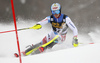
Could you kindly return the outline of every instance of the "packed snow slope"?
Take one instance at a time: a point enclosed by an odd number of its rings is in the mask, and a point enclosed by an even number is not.
[[[44,53],[36,55],[24,57],[22,57],[22,63],[100,63],[100,43],[98,43],[96,44],[88,45],[80,47],[65,49],[61,50],[52,52]],[[0,61],[0,63],[19,63],[19,59],[17,58],[2,58],[1,56]]]
[[[100,36],[99,37],[100,33],[100,32],[99,28],[96,27],[95,30],[92,31],[88,33],[80,34],[79,32],[78,38],[80,43],[81,43],[78,48],[77,46],[76,48],[72,46],[72,42],[73,34],[71,30],[70,29],[67,35],[66,40],[66,41],[60,44],[55,45],[52,49],[49,49],[44,52],[45,53],[35,55],[25,56],[27,57],[22,57],[22,62],[25,63],[34,63],[32,62],[41,63],[47,63],[45,62],[50,63],[100,63],[100,38],[99,40]],[[15,32],[8,32],[10,33],[6,33],[0,34],[0,63],[19,63],[19,59],[14,57],[13,53],[18,52],[17,48],[17,44]],[[27,48],[24,48],[28,45],[35,44],[41,41],[43,37],[49,33],[51,29],[50,25],[49,24],[42,26],[42,29],[38,30],[29,29],[29,30],[18,31],[19,40],[20,46],[21,51],[23,51]],[[23,28],[25,28],[33,26],[36,22],[28,21],[30,22],[21,21],[17,21],[17,25],[18,29]],[[14,28],[14,24],[12,23],[8,24],[0,24],[0,32],[3,31],[13,30]],[[90,43],[96,43],[94,44],[88,44]]]

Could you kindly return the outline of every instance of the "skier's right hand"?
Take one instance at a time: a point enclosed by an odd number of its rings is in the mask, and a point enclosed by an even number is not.
[[[43,27],[39,24],[35,24],[32,28],[31,26],[30,29],[41,29]]]

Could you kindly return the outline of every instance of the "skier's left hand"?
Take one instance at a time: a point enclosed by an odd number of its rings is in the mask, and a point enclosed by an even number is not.
[[[76,47],[78,46],[78,41],[77,37],[74,37],[72,43],[73,46]]]
[[[30,29],[39,29],[43,27],[39,24],[35,24],[32,28],[31,26]]]

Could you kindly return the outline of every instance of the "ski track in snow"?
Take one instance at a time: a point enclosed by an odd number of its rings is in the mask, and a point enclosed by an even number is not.
[[[50,25],[45,25],[41,28],[43,29],[37,30],[33,30],[33,29],[18,31],[18,35],[19,37],[20,47],[21,51],[25,50],[25,47],[28,45],[35,44],[41,41],[44,36],[48,34],[51,29]],[[8,32],[10,33],[6,33],[0,34],[0,58],[6,58],[15,57],[12,55],[16,52],[18,52],[17,49],[17,45],[15,32]],[[100,38],[99,34],[100,36],[100,30],[96,29],[95,31],[91,31],[90,33],[83,34],[79,34],[78,36],[79,42],[83,43],[84,44],[79,44],[83,46],[88,44],[89,43],[100,43],[100,39],[98,38]],[[73,33],[72,32],[68,32],[66,39],[66,41],[61,44],[58,44],[56,45],[51,49],[46,50],[44,53],[55,51],[63,49],[71,48],[73,47],[72,44]],[[33,26],[36,22],[28,21],[30,22],[18,21],[17,23],[17,27],[18,29],[23,28],[25,28]],[[7,25],[6,24],[4,25],[5,24],[0,24],[0,32],[3,31],[14,30],[14,24],[12,23]],[[71,31],[70,29],[69,31]]]

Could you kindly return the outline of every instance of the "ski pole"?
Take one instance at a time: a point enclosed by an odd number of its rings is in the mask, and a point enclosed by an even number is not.
[[[27,28],[17,29],[17,31],[25,30],[29,29],[33,29],[31,27]],[[4,31],[0,32],[1,33],[6,33],[16,31],[14,30],[10,30],[8,31]]]
[[[95,44],[93,43],[80,43],[80,42],[77,44]]]

